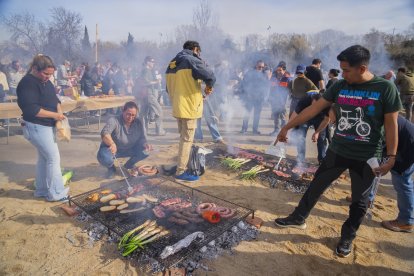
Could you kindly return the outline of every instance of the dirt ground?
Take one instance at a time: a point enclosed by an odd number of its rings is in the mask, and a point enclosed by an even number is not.
[[[352,255],[347,258],[339,258],[333,253],[340,234],[340,228],[348,213],[348,204],[344,199],[350,190],[349,182],[341,181],[328,189],[317,204],[307,222],[308,226],[306,230],[276,228],[273,222],[276,217],[288,215],[296,205],[301,196],[280,188],[272,189],[263,183],[239,181],[235,175],[222,170],[208,170],[201,180],[192,185],[208,193],[256,210],[256,215],[265,221],[257,240],[241,243],[231,251],[227,251],[216,259],[203,261],[212,271],[197,270],[194,275],[405,275],[414,275],[414,234],[392,232],[381,227],[380,221],[395,218],[397,213],[395,194],[388,178],[383,180],[379,190],[372,221],[365,220],[361,226],[354,244]],[[63,213],[59,203],[50,203],[33,197],[33,181],[37,156],[34,148],[23,137],[17,124],[12,121],[11,136],[7,145],[5,129],[0,129],[0,275],[140,275],[138,268],[121,257],[114,244],[102,240],[90,245],[84,223],[79,222]],[[121,180],[120,175],[114,180],[103,179],[105,169],[99,166],[96,160],[96,153],[100,142],[97,120],[92,118],[92,124],[88,129],[82,120],[77,121],[78,126],[72,129],[72,140],[68,143],[59,143],[62,167],[74,170],[75,175],[70,185],[70,194],[75,195],[98,187],[106,183]],[[170,109],[165,109],[166,130],[170,133],[162,138],[149,135],[149,140],[154,146],[155,150],[145,163],[161,165],[174,163],[177,150],[178,138],[175,121],[170,115]],[[242,121],[239,117],[230,128],[222,133],[226,141],[245,148],[263,150],[273,139],[269,136],[238,135]],[[270,111],[266,108],[262,115],[261,129],[265,134],[271,131]],[[308,148],[309,158],[315,158],[316,145],[309,143]],[[212,141],[208,131],[204,126],[205,142]],[[290,148],[288,153],[295,154],[295,150]]]

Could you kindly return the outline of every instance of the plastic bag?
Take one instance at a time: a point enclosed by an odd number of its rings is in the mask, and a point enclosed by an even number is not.
[[[69,142],[71,138],[71,131],[69,123],[68,118],[63,119],[65,120],[57,121],[56,124],[57,131],[56,135],[58,140],[60,141],[64,141]]]

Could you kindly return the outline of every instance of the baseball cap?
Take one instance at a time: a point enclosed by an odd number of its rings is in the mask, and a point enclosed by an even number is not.
[[[296,73],[301,73],[303,74],[305,72],[306,68],[303,64],[299,64],[296,69]]]

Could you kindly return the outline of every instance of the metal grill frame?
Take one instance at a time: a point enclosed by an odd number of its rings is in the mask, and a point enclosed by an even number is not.
[[[169,177],[157,176],[160,181],[153,189],[168,185],[170,189],[176,190],[177,194],[172,196],[170,193],[164,198],[160,198],[160,200],[175,197],[186,198],[189,194],[193,204],[204,202],[211,202],[221,206],[232,208],[237,210],[236,214],[231,218],[222,220],[219,224],[215,225],[205,222],[189,228],[193,229],[181,229],[180,233],[176,232],[184,226],[176,225],[163,219],[159,220],[154,215],[152,219],[157,220],[158,224],[163,226],[172,231],[172,235],[160,239],[150,244],[141,252],[132,254],[146,254],[157,261],[166,268],[168,268],[179,263],[239,223],[250,215],[254,216],[254,210],[212,195],[195,188],[180,183]],[[115,213],[102,213],[98,209],[108,203],[95,202],[91,203],[85,200],[90,195],[101,191],[105,189],[112,189],[113,192],[125,191],[127,187],[126,183],[122,180],[120,181],[106,185],[96,189],[74,196],[69,199],[69,205],[74,204],[94,219],[108,228],[109,233],[112,232],[121,237],[127,232],[144,222],[148,217],[141,216],[131,219],[132,215]],[[166,246],[174,244],[189,234],[196,231],[200,231],[204,232],[205,238],[201,241],[195,241],[187,247],[163,260],[158,256]],[[138,178],[129,178],[131,185],[137,185],[146,179]],[[150,194],[151,189],[140,192]],[[195,230],[198,228],[202,228],[207,230]]]

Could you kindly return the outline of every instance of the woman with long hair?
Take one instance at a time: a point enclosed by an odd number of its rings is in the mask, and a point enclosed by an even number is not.
[[[55,70],[55,66],[51,58],[45,55],[40,54],[35,56],[26,75],[22,78],[17,87],[17,101],[19,106],[23,113],[23,119],[22,124],[24,137],[38,150],[38,158],[36,170],[36,188],[34,196],[44,198],[48,201],[68,201],[68,188],[65,188],[62,177],[60,163],[60,155],[55,135],[56,131],[55,122],[65,119],[62,110],[60,102],[55,93],[55,88],[49,79],[53,74]]]

